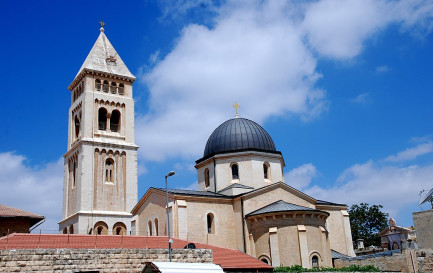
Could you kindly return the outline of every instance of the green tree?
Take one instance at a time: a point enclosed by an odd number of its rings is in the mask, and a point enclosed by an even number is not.
[[[352,234],[352,238],[355,242],[358,239],[364,239],[364,245],[369,246],[373,245],[377,246],[381,246],[380,238],[377,234],[388,226],[387,220],[388,218],[388,214],[381,211],[383,207],[382,205],[374,205],[370,206],[366,203],[362,203],[358,205],[353,205],[350,207],[348,212],[350,217],[350,221]]]

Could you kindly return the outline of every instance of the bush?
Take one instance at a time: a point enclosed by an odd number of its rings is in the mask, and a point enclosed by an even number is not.
[[[364,266],[352,265],[348,267],[338,268],[340,269],[334,268],[327,268],[323,267],[308,269],[298,265],[288,267],[282,266],[274,268],[274,272],[321,272],[325,271],[338,272],[380,272],[380,270],[371,265]]]

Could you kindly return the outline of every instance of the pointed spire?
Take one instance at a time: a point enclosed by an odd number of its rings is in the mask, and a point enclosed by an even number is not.
[[[102,72],[121,76],[131,78],[135,80],[135,76],[131,73],[118,54],[104,33],[104,28],[105,24],[102,20],[100,23],[101,27],[99,36],[96,41],[76,76],[78,76],[84,69],[94,71],[98,71]]]

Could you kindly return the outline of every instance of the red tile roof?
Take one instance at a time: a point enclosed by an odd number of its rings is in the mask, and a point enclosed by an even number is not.
[[[0,217],[5,217],[9,218],[12,217],[20,217],[29,218],[30,222],[30,226],[32,226],[44,219],[46,217],[39,215],[30,212],[15,208],[0,204]]]
[[[0,249],[35,249],[39,248],[43,249],[56,248],[82,249],[105,248],[137,248],[160,249],[164,249],[168,247],[168,238],[164,236],[131,236],[95,235],[82,235],[50,234],[15,234],[0,238]],[[178,239],[173,238],[172,249],[183,249],[189,243],[194,243],[198,249],[211,249],[213,253],[213,263],[219,265],[224,269],[272,269],[272,266],[264,263],[255,258],[237,250],[230,249]]]
[[[0,217],[7,217],[11,216],[12,217],[17,216],[21,217],[40,218],[44,218],[44,216],[39,215],[29,212],[19,209],[15,208],[0,204]]]

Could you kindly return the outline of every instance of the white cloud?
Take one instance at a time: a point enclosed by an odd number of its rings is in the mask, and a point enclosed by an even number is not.
[[[312,163],[308,163],[300,166],[291,170],[285,174],[285,183],[286,183],[295,188],[299,190],[301,190],[305,188],[310,184],[312,179],[316,177],[318,173],[316,168]]]
[[[384,73],[390,71],[390,68],[386,65],[381,65],[383,66],[379,66],[375,68],[376,73]]]
[[[314,115],[318,115],[327,108],[324,91],[314,88],[314,84],[320,75],[316,72],[316,61],[303,43],[303,37],[290,19],[285,16],[286,5],[276,7],[277,2],[249,5],[252,1],[235,6],[219,16],[213,29],[198,25],[190,25],[186,27],[173,51],[169,54],[144,77],[145,83],[149,86],[151,111],[147,115],[138,117],[136,128],[137,142],[141,147],[141,155],[148,159],[161,160],[170,156],[197,156],[201,154],[207,138],[215,127],[235,114],[231,105],[236,101],[241,105],[240,115],[262,123],[268,116],[292,113],[307,119]]]
[[[46,217],[46,222],[37,228],[46,233],[58,233],[58,221],[60,221],[62,216],[63,176],[63,159],[35,168],[26,166],[26,157],[10,152],[0,153],[0,187],[0,203],[9,206],[25,210],[37,214],[42,215]]]
[[[211,27],[195,24],[185,26],[172,51],[165,56],[152,56],[152,60],[157,61],[153,68],[142,75],[140,82],[149,88],[149,112],[136,118],[136,141],[140,146],[139,155],[148,160],[163,160],[170,157],[196,158],[201,155],[206,140],[216,126],[233,116],[232,104],[236,101],[241,105],[240,115],[262,123],[269,117],[286,115],[307,120],[318,116],[328,109],[330,103],[326,97],[326,92],[316,86],[317,79],[321,77],[316,68],[317,56],[324,56],[338,60],[348,60],[361,53],[366,40],[370,39],[392,24],[400,26],[402,31],[430,31],[433,11],[433,5],[424,1],[412,0],[391,1],[383,0],[325,0],[308,2],[276,1],[228,1],[217,7],[206,1],[194,1],[166,2],[162,6],[165,16],[171,12],[180,15],[207,7],[216,15],[212,21]]]
[[[318,199],[344,203],[351,205],[363,202],[371,204],[380,204],[384,206],[384,211],[389,212],[391,217],[397,217],[399,211],[406,206],[417,204],[420,190],[431,188],[431,177],[433,177],[433,165],[422,166],[414,165],[399,167],[390,165],[384,166],[380,166],[373,161],[362,164],[357,164],[345,170],[339,177],[336,185],[330,188],[323,188],[318,186],[314,186],[304,191],[308,194]]]
[[[366,93],[362,93],[357,96],[353,99],[350,101],[353,103],[359,103],[357,104],[367,103],[369,100],[369,92],[364,92]]]
[[[388,156],[386,159],[387,161],[396,162],[410,160],[417,158],[419,156],[433,152],[433,143],[432,141],[428,141],[428,142],[420,144],[417,146],[412,148],[408,148],[405,150],[400,152],[395,155]]]
[[[316,1],[306,8],[305,17],[304,21],[302,25],[306,32],[311,46],[320,54],[331,58],[342,59],[349,59],[358,55],[361,51],[366,40],[377,34],[391,24],[399,24],[402,31],[407,31],[421,33],[430,32],[432,27],[433,9],[432,1],[412,0],[391,1],[387,0],[349,0],[345,1],[337,0],[323,0],[321,1]]]

